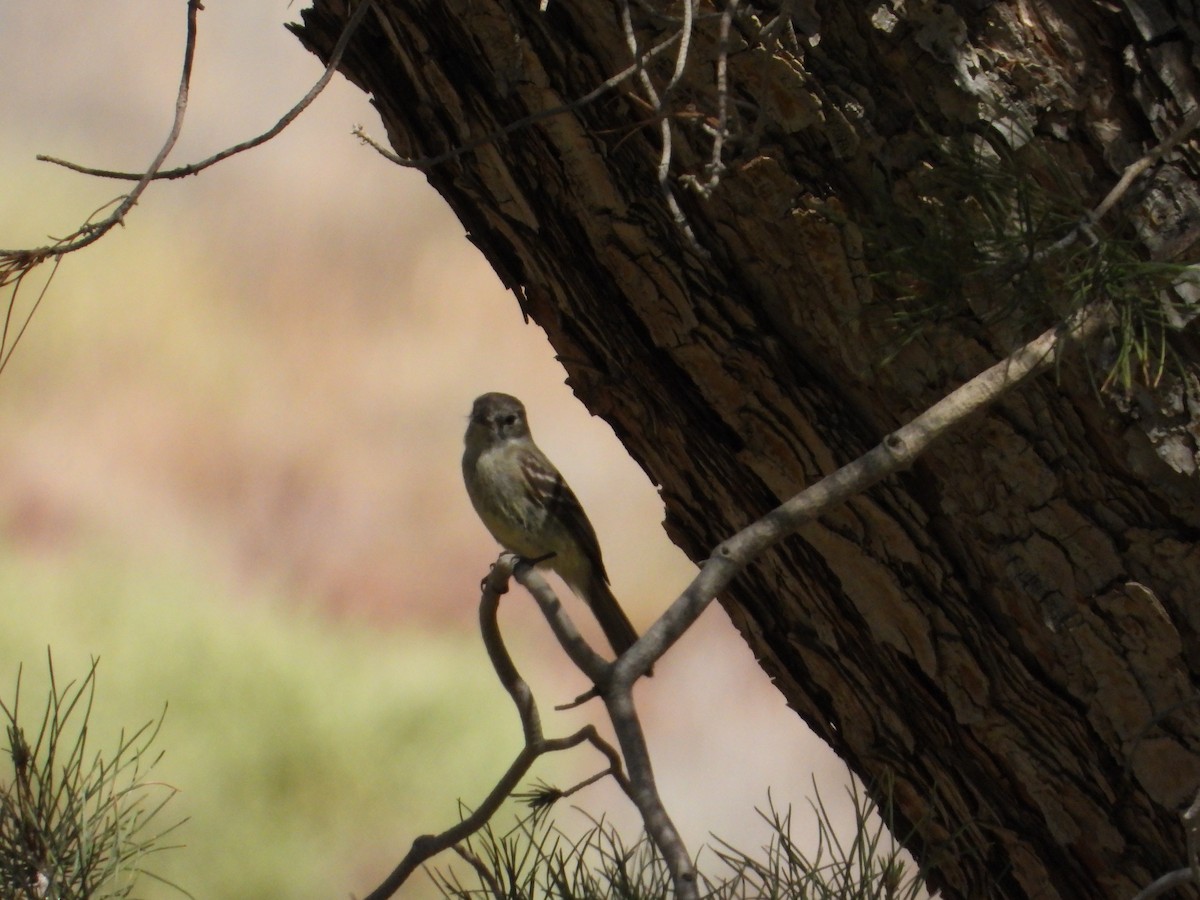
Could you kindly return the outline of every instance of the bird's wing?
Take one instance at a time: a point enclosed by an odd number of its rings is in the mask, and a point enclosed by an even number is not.
[[[544,506],[548,514],[562,522],[588,558],[606,585],[609,581],[604,565],[598,540],[594,529],[576,496],[557,469],[542,455],[529,454],[521,460],[521,471],[533,500]]]

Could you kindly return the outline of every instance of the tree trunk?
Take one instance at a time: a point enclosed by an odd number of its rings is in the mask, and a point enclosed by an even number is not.
[[[669,535],[696,561],[724,537],[846,461],[1043,327],[1046,309],[992,316],[981,299],[987,278],[963,276],[953,293],[972,297],[946,322],[917,324],[897,349],[897,290],[888,264],[954,241],[955,198],[931,204],[928,180],[955,167],[945,148],[1001,136],[1036,182],[1066,181],[1089,208],[1102,198],[1126,166],[1161,141],[1197,103],[1197,12],[1171,0],[835,3],[787,0],[781,9],[698,9],[680,81],[668,91],[680,44],[671,44],[646,67],[671,121],[670,178],[660,187],[661,120],[639,74],[568,113],[541,118],[427,170],[428,177],[558,352],[577,397],[605,419],[663,492]],[[968,423],[913,469],[833,512],[760,560],[721,601],[789,703],[894,810],[899,828],[933,884],[950,896],[1124,897],[1186,860],[1179,814],[1200,787],[1200,709],[1191,683],[1200,671],[1200,594],[1197,349],[1184,330],[1168,338],[1183,364],[1157,387],[1105,400],[1096,386],[1113,346],[1068,364]],[[499,0],[378,0],[346,53],[341,71],[374,98],[396,152],[405,157],[435,156],[584,95],[631,65],[630,36],[643,51],[681,29],[684,6],[631,6],[628,30],[619,4]],[[1136,184],[1119,213],[1149,259],[1195,261],[1200,243],[1199,154],[1194,140]],[[347,0],[316,0],[296,32],[313,52],[326,59],[348,15]],[[719,183],[707,198],[680,180],[689,174],[704,182],[721,111],[722,68],[730,129]]]

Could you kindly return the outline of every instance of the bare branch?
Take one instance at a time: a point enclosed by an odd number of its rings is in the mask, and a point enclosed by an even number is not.
[[[559,791],[559,799],[568,797],[606,777],[611,776],[620,780],[625,778],[623,771],[609,767],[602,770],[566,789]],[[626,780],[624,788],[627,794],[631,789]],[[611,752],[616,756],[616,750],[609,747]],[[597,741],[601,739],[597,735]]]
[[[528,590],[538,604],[561,645],[578,668],[601,690],[610,681],[612,664],[595,651],[583,638],[575,627],[558,598],[538,570],[532,566],[517,564],[514,573],[516,580]]]
[[[201,161],[172,169],[155,173],[150,180],[170,180],[194,175],[232,156],[265,143],[277,136],[307,109],[328,84],[337,70],[351,37],[374,4],[374,0],[362,0],[347,21],[334,47],[327,65],[321,77],[296,105],[291,108],[274,126],[257,136],[227,148]],[[48,162],[87,175],[112,179],[135,180],[143,176],[133,173],[93,168],[44,155],[37,155],[38,160]]]
[[[477,808],[456,825],[436,835],[423,835],[414,840],[409,851],[382,883],[363,900],[383,900],[392,896],[420,866],[437,854],[454,847],[483,827],[513,792],[540,756],[573,748],[583,743],[590,743],[609,760],[608,771],[627,794],[630,789],[628,779],[622,774],[621,759],[614,749],[601,738],[593,726],[588,725],[565,737],[547,739],[543,736],[537,706],[531,690],[515,666],[504,644],[498,622],[499,599],[505,592],[517,558],[511,554],[502,554],[484,581],[480,605],[480,623],[489,657],[500,680],[513,699],[521,719],[525,743],[508,768]]]
[[[366,133],[360,125],[351,131],[359,140],[396,165],[425,170],[458,158],[482,146],[491,144],[540,120],[575,111],[592,102],[633,76],[638,76],[647,102],[659,123],[660,143],[657,178],[664,200],[675,223],[687,237],[694,251],[707,258],[708,253],[699,242],[671,184],[670,169],[673,156],[673,137],[669,117],[664,112],[664,99],[681,80],[686,69],[697,13],[697,0],[684,0],[682,23],[678,30],[643,54],[635,34],[628,0],[621,5],[621,19],[633,63],[576,101],[538,111],[437,155],[421,157],[402,157]],[[718,65],[718,106],[719,126],[714,140],[713,161],[709,167],[709,178],[701,192],[706,194],[715,188],[722,168],[721,155],[728,130],[726,70],[727,49],[723,49]],[[646,63],[679,42],[671,78],[660,95],[646,68]],[[734,2],[721,14],[722,48],[727,47],[729,26],[738,4]],[[694,178],[687,178],[687,182],[701,188]]]
[[[673,156],[673,137],[669,118],[663,117],[660,123],[660,155],[657,170],[657,178],[663,197],[676,224],[687,238],[693,249],[704,256],[708,255],[699,243],[676,197],[670,182],[670,167]],[[675,74],[666,89],[672,89],[683,73],[693,25],[693,0],[684,0],[685,15],[684,24],[680,31],[680,49],[676,59]],[[661,115],[663,111],[663,102],[647,69],[642,65],[638,65],[636,71],[647,100],[656,114]],[[641,58],[628,0],[621,0],[621,20],[629,50],[635,61]]]
[[[198,12],[204,8],[201,0],[188,0],[187,33],[183,64],[170,133],[148,168],[143,173],[128,173],[96,169],[41,155],[37,158],[89,175],[137,181],[130,193],[101,208],[116,204],[115,209],[105,218],[93,221],[100,211],[95,213],[73,232],[49,245],[30,249],[0,250],[0,287],[12,287],[0,341],[0,373],[5,368],[45,294],[55,272],[47,279],[10,346],[8,337],[20,289],[27,274],[49,259],[55,259],[55,271],[63,256],[96,242],[123,220],[152,181],[194,174],[222,160],[273,138],[306,109],[332,78],[352,34],[375,0],[363,0],[350,18],[336,44],[325,72],[308,94],[271,129],[255,138],[229,148],[202,162],[163,172],[162,166],[174,147],[181,132],[187,107],[195,52]]]
[[[682,78],[686,68],[689,56],[696,12],[697,0],[684,0],[683,7],[683,21],[680,45],[676,57],[675,67],[670,80],[663,92],[664,96],[672,91]]]
[[[1200,790],[1191,804],[1181,815],[1186,834],[1189,867],[1193,881],[1200,884]]]
[[[698,897],[697,875],[687,848],[661,800],[654,777],[651,761],[643,732],[632,697],[631,686],[627,683],[616,682],[603,697],[626,763],[630,785],[629,795],[638,809],[648,834],[662,855],[671,875],[676,897],[680,900],[693,900]]]
[[[1035,253],[1035,259],[1041,260],[1072,245],[1083,236],[1095,242],[1095,235],[1090,234],[1090,229],[1108,213],[1128,191],[1137,178],[1169,153],[1200,125],[1200,105],[1185,118],[1185,119],[1163,142],[1126,167],[1118,181],[1098,205],[1088,212],[1084,219],[1062,238]]]
[[[1029,378],[1053,365],[1067,344],[1085,342],[1108,324],[1107,309],[1100,304],[1084,308],[1066,323],[1050,329],[943,398],[919,416],[887,436],[872,450],[813,484],[719,545],[690,585],[632,647],[616,661],[612,675],[615,685],[630,683],[658,659],[747,565],[770,547],[831,508],[868,489],[882,479],[909,466],[937,440],[974,413],[982,410]]]
[[[716,127],[712,129],[713,141],[707,178],[703,183],[695,176],[688,175],[681,177],[681,182],[692,187],[705,197],[709,197],[719,183],[725,168],[723,160],[724,144],[729,132],[728,102],[729,98],[728,85],[728,58],[730,33],[739,0],[730,0],[721,15],[719,31],[719,48],[716,71],[716,83],[718,118]]]
[[[1175,149],[1200,123],[1200,105],[1185,118],[1178,128],[1161,143],[1138,160],[1126,167],[1117,183],[1092,212],[1092,220],[1102,219],[1127,191],[1136,179],[1149,168]]]
[[[689,854],[659,795],[645,738],[632,698],[631,681],[616,684],[612,678],[615,668],[596,653],[579,634],[554,593],[539,572],[530,565],[518,565],[514,576],[534,597],[559,641],[573,661],[594,683],[598,692],[604,699],[609,716],[615,729],[628,772],[628,781],[622,786],[639,811],[649,836],[662,855],[671,874],[677,897],[686,899],[698,896],[696,874]],[[609,761],[616,765],[615,751]]]
[[[138,176],[137,183],[127,195],[114,201],[116,207],[108,216],[96,222],[91,221],[100,211],[95,212],[75,231],[49,245],[30,249],[0,250],[0,288],[11,286],[12,290],[7,307],[0,344],[0,372],[6,367],[56,273],[58,265],[64,255],[88,246],[98,240],[119,224],[138,201],[173,148],[181,132],[187,107],[196,41],[198,12],[204,8],[200,0],[189,0],[187,7],[187,32],[182,69],[170,132],[146,171]],[[33,270],[52,257],[55,265],[10,345],[8,339],[19,294],[25,278]]]
[[[108,217],[95,224],[86,224],[71,235],[50,245],[30,250],[0,250],[0,285],[9,283],[7,276],[10,269],[27,271],[52,256],[61,256],[89,245],[97,240],[122,221],[154,178],[174,146],[181,132],[188,101],[196,41],[198,12],[203,8],[201,0],[187,0],[187,33],[182,71],[175,106],[175,112],[169,135],[146,171],[137,177],[137,183]]]

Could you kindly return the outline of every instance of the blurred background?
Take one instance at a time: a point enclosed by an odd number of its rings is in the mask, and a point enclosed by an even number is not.
[[[190,819],[173,837],[185,845],[149,865],[199,898],[343,897],[368,891],[421,833],[445,828],[494,781],[519,747],[520,725],[488,665],[475,625],[479,582],[498,549],[471,512],[459,473],[460,444],[472,398],[488,389],[512,392],[527,402],[535,435],[580,495],[601,538],[615,591],[639,627],[647,626],[695,572],[663,534],[657,492],[608,430],[573,398],[545,337],[521,313],[422,175],[391,165],[349,135],[354,124],[382,136],[368,99],[338,76],[310,110],[274,141],[192,178],[153,185],[121,229],[62,262],[0,383],[0,698],[9,699],[23,663],[23,704],[39,706],[50,647],[59,679],[79,678],[100,658],[93,748],[115,747],[120,726],[136,727],[166,711],[155,778],[180,790],[167,814]],[[139,171],[154,157],[170,125],[184,41],[185,2],[45,0],[0,5],[0,247],[32,247],[69,232],[125,187],[35,161],[40,152],[93,166]],[[663,798],[694,852],[715,834],[749,849],[766,839],[755,806],[796,804],[796,837],[807,825],[813,779],[849,831],[842,765],[792,716],[715,604],[638,690]],[[322,68],[282,26],[299,15],[299,2],[206,0],[184,134],[168,165],[193,161],[269,128],[319,77]],[[501,616],[519,665],[535,685],[549,734],[563,734],[602,712],[594,705],[563,715],[551,708],[585,689],[528,598],[517,589],[505,598]],[[571,800],[635,833],[637,820],[614,790],[596,786]],[[564,786],[601,768],[596,755],[583,751],[534,771]],[[13,321],[23,322],[50,271],[44,266],[22,287]],[[564,808],[558,819],[567,830],[587,825],[583,815]],[[569,598],[577,623],[598,635],[583,609]],[[148,882],[140,896],[179,896]]]

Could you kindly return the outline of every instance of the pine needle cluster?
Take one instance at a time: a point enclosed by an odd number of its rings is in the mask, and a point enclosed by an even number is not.
[[[628,844],[612,825],[596,819],[580,838],[569,838],[551,823],[544,803],[503,834],[490,825],[455,849],[467,866],[432,870],[431,875],[442,895],[453,900],[536,900],[552,897],[562,900],[668,900],[674,893],[666,865],[645,834]],[[849,792],[855,811],[855,829],[849,838],[838,837],[829,812],[816,791],[812,802],[816,839],[815,849],[806,849],[793,838],[791,810],[781,811],[771,801],[759,814],[770,830],[767,844],[755,851],[743,851],[718,838],[713,849],[701,852],[701,857],[712,856],[709,875],[698,865],[701,894],[707,900],[913,900],[929,895],[923,881],[887,830],[876,806],[854,786]]]
[[[80,681],[58,684],[51,659],[49,666],[50,685],[45,707],[27,718],[21,704],[21,674],[10,702],[0,701],[7,739],[7,755],[12,767],[10,777],[0,784],[0,896],[22,900],[106,900],[131,897],[140,876],[156,877],[145,867],[149,855],[171,848],[164,841],[182,822],[162,826],[160,813],[176,791],[168,786],[147,780],[160,757],[149,752],[162,724],[161,715],[130,734],[121,733],[112,752],[93,751],[89,745],[89,727],[95,695],[97,660]]]
[[[880,306],[896,337],[890,360],[909,342],[933,327],[949,326],[968,333],[981,328],[1013,339],[1050,326],[1088,305],[1102,302],[1111,306],[1113,324],[1097,358],[1099,388],[1127,392],[1137,384],[1156,388],[1167,374],[1181,375],[1184,367],[1171,347],[1171,336],[1193,318],[1176,287],[1196,277],[1192,266],[1150,259],[1132,221],[1115,213],[1103,222],[1095,220],[1087,191],[1065,162],[1045,150],[1033,135],[985,126],[952,138],[928,136],[931,156],[926,165],[892,188],[895,203],[880,211],[879,221],[864,230],[874,254]]]

